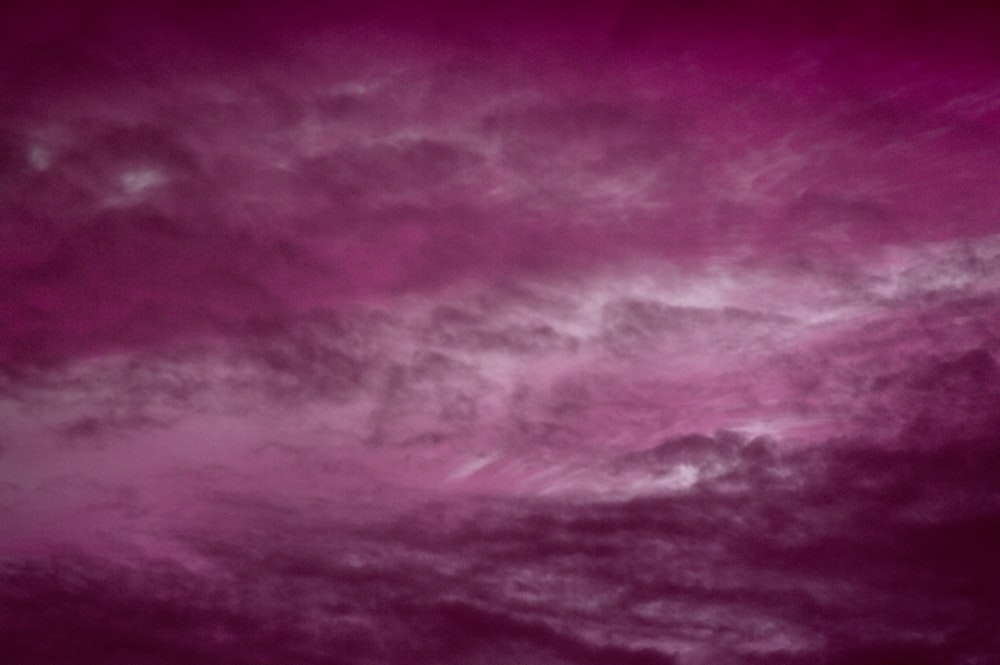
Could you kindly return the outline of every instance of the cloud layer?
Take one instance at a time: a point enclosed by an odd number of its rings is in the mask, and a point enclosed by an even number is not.
[[[991,12],[936,2],[734,7],[729,3],[476,4],[337,3],[335,7],[163,2],[139,8],[116,2],[9,7],[0,21],[0,527],[0,650],[19,663],[405,663],[988,663],[998,649],[991,619],[1000,600],[992,571],[998,524],[996,406],[1000,397],[1000,226],[997,221],[998,94]]]

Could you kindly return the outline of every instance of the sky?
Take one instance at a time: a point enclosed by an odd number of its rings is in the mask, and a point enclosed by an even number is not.
[[[1000,480],[1000,27],[990,3],[916,2],[521,2],[43,1],[0,8],[0,658],[11,665],[320,664],[722,665],[727,664],[990,665],[1000,652]]]

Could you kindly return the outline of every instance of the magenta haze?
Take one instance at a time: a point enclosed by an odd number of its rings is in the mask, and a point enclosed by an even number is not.
[[[337,2],[65,2],[3,4],[0,28],[0,665],[791,664],[1000,664],[1000,12],[956,2]]]

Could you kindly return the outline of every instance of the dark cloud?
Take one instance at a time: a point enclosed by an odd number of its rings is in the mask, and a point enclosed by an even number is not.
[[[63,232],[37,262],[8,276],[3,282],[6,317],[18,325],[4,337],[3,357],[6,366],[57,360],[82,353],[163,342],[175,337],[215,331],[239,324],[253,313],[278,309],[284,304],[259,277],[283,264],[280,245],[259,242],[244,232],[222,228],[197,228],[150,210],[108,211]]]
[[[608,36],[640,16],[660,27],[700,22],[701,11],[597,4],[556,30],[560,4],[463,9],[444,2],[409,10],[391,3],[291,10],[267,3],[199,9],[182,1],[127,11],[119,2],[99,3],[86,11],[54,3],[56,17],[24,7],[11,12],[10,66],[4,85],[22,105],[5,109],[3,185],[5,318],[15,322],[0,351],[9,368],[166,343],[169,337],[219,333],[255,316],[299,316],[305,303],[335,308],[350,300],[432,292],[455,282],[570,277],[651,258],[697,264],[716,252],[815,254],[840,234],[848,247],[828,246],[822,261],[862,243],[933,237],[943,222],[958,234],[986,229],[992,191],[983,177],[996,153],[990,146],[929,138],[975,120],[976,77],[935,94],[912,92],[908,77],[924,75],[928,86],[947,86],[937,70],[903,73],[890,55],[869,70],[889,77],[895,101],[876,103],[868,87],[835,78],[838,56],[816,52],[819,82],[829,97],[788,108],[787,99],[802,98],[795,78],[733,85],[734,63],[713,56],[713,41],[697,31],[674,47],[703,65],[693,70],[671,56],[656,69],[637,54],[619,53]],[[502,35],[518,24],[523,36],[506,45],[457,37],[464,28]],[[333,53],[319,31],[325,27],[338,35]],[[553,30],[544,49],[533,27]],[[879,141],[879,150],[858,149],[858,140]],[[385,52],[372,50],[368,37],[386,44]],[[584,35],[604,36],[584,47]]]
[[[934,663],[988,661],[997,645],[991,618],[1000,596],[992,569],[1000,525],[992,470],[999,461],[994,438],[954,443],[949,450],[891,450],[869,442],[844,442],[798,452],[770,451],[773,479],[734,492],[726,479],[708,480],[689,493],[624,500],[444,500],[365,521],[331,518],[329,507],[248,497],[223,509],[239,517],[225,526],[190,525],[172,538],[202,562],[197,569],[167,558],[103,559],[61,547],[53,559],[5,560],[2,646],[20,664],[74,656],[77,662],[161,662],[178,656],[196,662],[404,662],[423,657],[449,663],[512,659],[533,663],[918,662]],[[771,447],[773,443],[739,443],[725,434],[674,441],[675,456],[698,455],[705,446]],[[123,494],[111,491],[108,506],[120,506]],[[736,473],[749,473],[752,463],[738,461]],[[650,453],[662,457],[671,441]]]

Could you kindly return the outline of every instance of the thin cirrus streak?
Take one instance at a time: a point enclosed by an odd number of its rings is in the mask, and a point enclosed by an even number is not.
[[[339,3],[327,5],[160,2],[138,7],[112,0],[86,6],[58,1],[4,8],[0,22],[0,322],[0,661],[17,665],[64,663],[547,663],[571,664],[862,663],[996,663],[1000,494],[997,481],[1000,380],[1000,230],[996,173],[1000,114],[995,12],[984,6],[937,2],[764,3],[750,10],[733,3]]]

